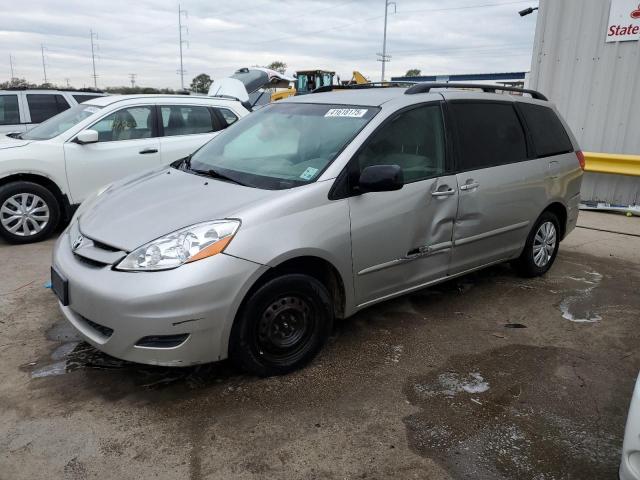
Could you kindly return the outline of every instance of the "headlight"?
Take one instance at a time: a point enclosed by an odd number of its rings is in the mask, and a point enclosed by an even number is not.
[[[129,254],[115,267],[119,270],[132,271],[155,271],[175,268],[184,264],[215,255],[223,251],[235,234],[240,225],[240,220],[222,220],[201,223],[184,228],[150,242],[140,247]]]

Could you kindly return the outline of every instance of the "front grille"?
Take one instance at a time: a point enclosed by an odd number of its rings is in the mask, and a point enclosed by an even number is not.
[[[88,325],[102,335],[107,338],[109,338],[113,334],[114,330],[110,328],[96,323],[84,317],[82,317],[85,322]]]

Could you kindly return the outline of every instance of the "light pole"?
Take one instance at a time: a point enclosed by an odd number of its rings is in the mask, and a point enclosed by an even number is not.
[[[530,14],[539,9],[538,7],[529,7],[518,12],[521,17],[523,17]]]
[[[388,14],[388,9],[390,5],[394,5],[394,13],[396,13],[396,2],[394,1],[385,0],[384,30],[383,37],[383,44],[382,53],[377,53],[380,57],[378,60],[382,62],[381,82],[384,82],[385,76],[385,67],[386,63],[391,59],[386,53],[387,26]]]

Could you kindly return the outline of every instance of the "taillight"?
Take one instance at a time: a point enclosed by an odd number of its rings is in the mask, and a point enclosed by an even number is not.
[[[582,151],[579,150],[575,152],[578,159],[580,166],[583,171],[585,170],[585,157]]]

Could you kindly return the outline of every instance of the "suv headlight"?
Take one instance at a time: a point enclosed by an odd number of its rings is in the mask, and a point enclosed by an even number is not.
[[[191,262],[215,255],[223,251],[235,234],[240,225],[240,220],[220,220],[200,223],[181,229],[143,245],[130,253],[115,268],[119,270],[130,271],[154,271],[172,269]]]

